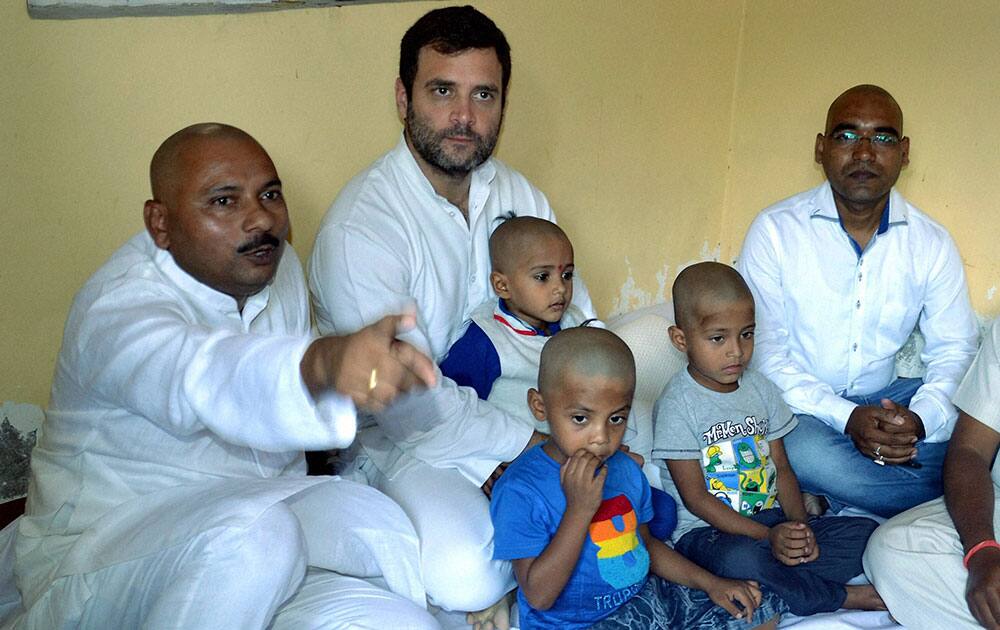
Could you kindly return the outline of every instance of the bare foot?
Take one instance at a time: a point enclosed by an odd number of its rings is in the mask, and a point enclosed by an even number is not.
[[[486,609],[480,611],[467,613],[466,620],[474,630],[510,630],[510,605],[514,597],[514,591],[507,594],[494,604]]]
[[[886,611],[887,607],[873,585],[846,586],[847,596],[842,608],[859,610],[880,611]]]
[[[803,503],[808,516],[820,516],[825,512],[829,505],[825,498],[821,496],[817,496],[806,492],[802,492]]]
[[[780,616],[776,615],[766,622],[756,627],[752,630],[775,630],[780,620]]]

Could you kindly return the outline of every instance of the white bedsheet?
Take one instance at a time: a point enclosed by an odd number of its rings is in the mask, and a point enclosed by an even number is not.
[[[903,627],[891,621],[888,612],[839,611],[831,613],[822,613],[806,617],[786,616],[779,625],[779,628],[794,628],[798,630],[814,630],[887,629],[897,630]]]

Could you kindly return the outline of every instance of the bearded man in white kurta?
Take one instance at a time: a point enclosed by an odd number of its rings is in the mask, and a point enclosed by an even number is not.
[[[33,459],[27,509],[18,529],[16,573],[25,611],[18,627],[256,628],[340,623],[390,627],[437,627],[423,606],[415,533],[398,507],[373,489],[328,477],[306,477],[303,450],[347,446],[355,435],[355,407],[380,409],[401,391],[434,381],[433,365],[410,346],[394,339],[402,318],[392,316],[350,337],[313,339],[301,265],[286,239],[290,226],[279,179],[267,152],[245,132],[223,125],[202,123],[177,132],[161,145],[150,164],[153,198],[144,205],[145,231],[127,242],[93,275],[74,299],[58,360],[48,414]],[[312,570],[306,579],[307,565],[365,577],[382,574],[393,594],[359,579]],[[395,563],[381,563],[380,547],[392,547]],[[376,603],[361,611],[349,596]]]
[[[492,297],[488,239],[500,218],[513,214],[555,220],[547,199],[520,174],[491,156],[498,136],[510,72],[510,50],[505,37],[489,18],[470,7],[450,7],[431,11],[415,23],[403,37],[395,102],[405,130],[397,146],[352,180],[339,195],[321,225],[308,269],[320,332],[352,332],[415,301],[419,320],[406,339],[439,361],[461,336],[473,310]],[[495,472],[540,438],[531,424],[478,399],[475,390],[442,378],[440,387],[400,400],[377,418],[378,426],[360,431],[366,477],[405,509],[420,536],[425,587],[432,602],[450,610],[479,610],[515,587],[509,562],[492,560],[492,533],[487,500],[480,488]],[[586,287],[576,280],[573,302],[587,318],[595,317]]]

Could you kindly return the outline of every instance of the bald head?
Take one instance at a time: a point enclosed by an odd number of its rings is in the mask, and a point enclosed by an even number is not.
[[[745,281],[736,270],[729,266],[716,262],[703,262],[685,268],[675,280],[672,291],[674,310],[675,324],[683,330],[697,324],[699,320],[707,315],[711,305],[726,304],[742,300],[753,301],[752,295]]]
[[[496,228],[490,238],[489,245],[492,269],[501,273],[512,273],[527,251],[537,242],[541,239],[562,239],[569,243],[569,239],[561,228],[552,222],[535,217],[522,216],[509,218]]]
[[[174,194],[186,158],[189,152],[196,151],[196,147],[204,141],[224,139],[245,140],[260,146],[254,138],[242,130],[232,126],[220,123],[198,123],[177,131],[166,139],[155,152],[150,164],[150,178],[152,197],[157,200],[166,201]]]
[[[850,88],[837,97],[829,107],[826,120],[825,133],[830,134],[838,123],[844,110],[851,108],[860,102],[867,102],[876,101],[885,104],[894,117],[898,118],[898,133],[901,137],[903,132],[902,126],[903,120],[902,110],[892,95],[882,87],[869,84],[862,84]]]
[[[562,330],[551,338],[545,345],[541,354],[538,382],[538,388],[543,396],[554,389],[558,389],[568,374],[586,377],[608,377],[622,380],[634,389],[635,377],[635,362],[631,351],[622,339],[608,330],[598,328],[580,327]]]
[[[240,310],[248,297],[262,291],[275,276],[289,231],[289,221],[280,182],[272,160],[260,144],[244,131],[224,124],[204,123],[188,127],[172,135],[157,149],[151,162],[150,175],[153,198],[145,201],[143,215],[147,230],[156,246],[169,252],[178,266],[199,282],[234,298]]]

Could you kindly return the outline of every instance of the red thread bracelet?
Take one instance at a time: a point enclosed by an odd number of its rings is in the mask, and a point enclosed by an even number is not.
[[[967,570],[970,559],[973,555],[985,548],[995,548],[1000,549],[1000,543],[992,539],[988,539],[974,545],[965,555],[963,559],[963,565]]]

